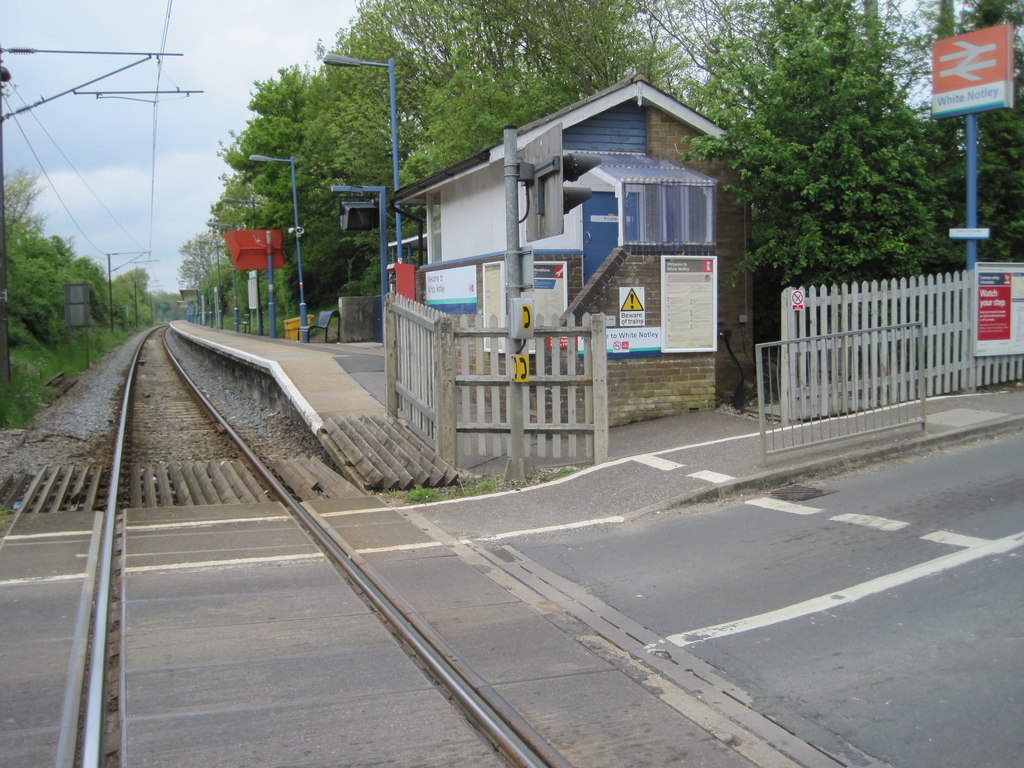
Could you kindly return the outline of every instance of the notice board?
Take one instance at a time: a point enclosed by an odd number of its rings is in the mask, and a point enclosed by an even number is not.
[[[707,352],[717,350],[717,258],[712,256],[697,256],[663,255],[661,268],[663,352]]]
[[[1024,354],[1024,263],[1002,263],[980,262],[975,265],[975,356],[986,356],[1014,354]]]

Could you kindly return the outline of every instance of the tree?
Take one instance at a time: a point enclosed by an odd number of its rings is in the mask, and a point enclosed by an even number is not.
[[[231,273],[233,266],[225,256],[225,244],[220,235],[212,232],[205,232],[195,236],[180,247],[179,253],[184,257],[178,269],[179,282],[188,287],[197,289],[204,298],[207,311],[214,312],[224,310],[224,285],[231,285]]]
[[[860,12],[852,0],[774,0],[750,26],[750,35],[708,45],[707,67],[716,74],[703,85],[703,102],[711,118],[726,129],[722,138],[698,141],[698,152],[729,160],[740,177],[737,195],[752,206],[752,246],[743,265],[750,269],[769,269],[781,283],[808,284],[918,273],[926,255],[938,246],[929,202],[934,192],[926,172],[929,153],[920,121],[909,106],[906,91],[893,73],[897,54],[879,31],[879,20]],[[750,3],[740,3],[743,10],[754,13]]]
[[[395,59],[400,168],[403,181],[418,179],[501,141],[501,128],[508,123],[524,124],[636,72],[667,73],[670,68],[647,28],[619,0],[568,0],[560,4],[531,0],[526,3],[503,0],[366,0],[351,28],[340,30],[332,50],[372,63]],[[250,190],[259,201],[252,225],[285,229],[291,225],[291,189],[286,165],[249,163],[249,154],[296,158],[300,217],[306,232],[301,243],[306,297],[309,308],[333,304],[340,293],[376,293],[380,284],[378,235],[341,233],[338,227],[338,196],[330,192],[331,185],[386,186],[392,194],[392,149],[388,78],[382,69],[325,67],[311,73],[292,68],[279,70],[278,77],[258,84],[250,106],[255,115],[222,154],[233,171],[228,186]],[[292,307],[298,282],[292,245],[287,237],[281,298]]]
[[[5,178],[6,243],[8,252],[9,338],[12,347],[35,348],[49,345],[62,336],[64,329],[64,284],[68,282],[87,282],[90,286],[90,305],[94,319],[103,320],[105,303],[98,300],[103,296],[104,278],[98,266],[89,259],[76,257],[69,242],[61,238],[45,234],[43,217],[34,212],[33,207],[41,191],[37,178],[22,171],[16,170]]]

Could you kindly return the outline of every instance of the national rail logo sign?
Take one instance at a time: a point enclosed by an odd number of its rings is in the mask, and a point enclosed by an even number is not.
[[[942,118],[1014,106],[1013,25],[1005,24],[937,41],[932,44],[932,118]]]

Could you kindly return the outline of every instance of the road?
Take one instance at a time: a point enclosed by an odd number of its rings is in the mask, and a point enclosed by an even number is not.
[[[547,568],[571,580],[662,637],[657,649],[669,653],[682,649],[710,663],[753,698],[755,707],[807,740],[857,765],[867,755],[898,768],[1010,768],[1024,765],[1024,467],[1024,435],[813,484],[821,495],[792,502],[753,498],[728,506],[642,520],[626,527],[582,530],[519,541],[516,548]]]

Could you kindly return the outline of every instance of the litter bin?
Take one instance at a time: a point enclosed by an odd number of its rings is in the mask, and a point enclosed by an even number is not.
[[[285,339],[289,340],[300,341],[300,333],[301,323],[299,317],[286,319],[284,322],[284,335]],[[314,316],[309,314],[306,325],[310,325],[314,321]]]

